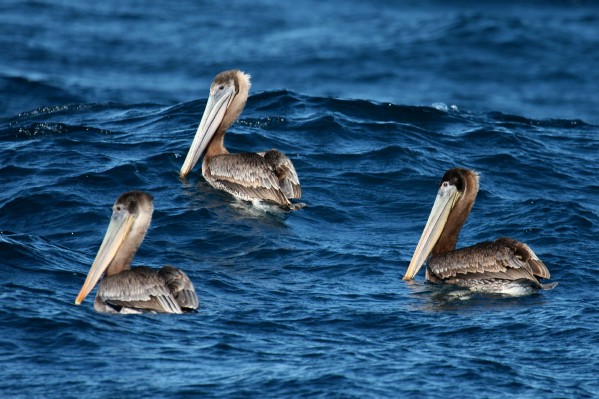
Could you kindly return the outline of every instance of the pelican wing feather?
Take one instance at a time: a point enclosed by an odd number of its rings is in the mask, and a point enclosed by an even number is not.
[[[165,281],[156,271],[146,267],[136,267],[111,276],[105,276],[100,283],[98,294],[102,302],[114,307],[121,308],[125,308],[141,312],[175,313],[180,314],[182,310]]]
[[[550,278],[549,270],[527,245],[513,239],[504,237],[491,242],[484,242],[469,247],[454,251],[438,254],[430,258],[428,264],[428,273],[440,280],[448,280],[457,277],[461,279],[491,280],[495,279],[512,281],[521,280],[527,280],[536,285],[540,284],[538,278]]]
[[[247,200],[260,199],[283,205],[289,205],[289,202],[282,190],[278,180],[271,167],[265,158],[255,153],[239,153],[235,154],[227,154],[217,155],[209,158],[208,163],[209,172],[204,176],[216,187],[222,189],[232,194]]]

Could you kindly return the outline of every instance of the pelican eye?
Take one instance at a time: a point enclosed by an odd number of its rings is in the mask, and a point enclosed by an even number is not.
[[[224,89],[224,85],[220,85],[222,86],[219,86],[219,90],[223,90]]]

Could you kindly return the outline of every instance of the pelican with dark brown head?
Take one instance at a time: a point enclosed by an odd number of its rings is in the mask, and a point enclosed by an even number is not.
[[[180,176],[184,177],[191,171],[198,161],[203,155],[202,173],[207,182],[217,189],[223,190],[242,200],[251,201],[263,201],[276,204],[286,209],[299,209],[304,205],[300,203],[292,203],[291,199],[301,198],[301,188],[297,174],[291,160],[279,151],[274,149],[259,153],[239,153],[231,154],[224,146],[224,138],[226,131],[239,117],[248,99],[250,85],[250,76],[239,70],[229,70],[218,74],[212,83],[205,110],[190,148],[180,171]]]
[[[199,304],[193,285],[184,272],[172,266],[165,266],[158,270],[145,267],[130,267],[132,260],[143,239],[150,224],[153,211],[153,198],[144,192],[134,191],[122,194],[114,204],[111,220],[102,243],[85,281],[75,302],[78,306],[100,280],[93,308],[98,312],[113,313],[182,313],[192,311],[198,308]]]
[[[425,227],[403,280],[411,280],[427,260],[426,279],[434,283],[457,285],[481,292],[512,294],[518,295],[531,292],[537,289],[551,289],[558,283],[544,284],[540,280],[550,278],[550,274],[546,266],[527,245],[511,238],[501,237],[492,242],[483,242],[460,250],[455,249],[459,233],[469,214],[475,201],[479,187],[479,175],[474,171],[461,168],[454,168],[447,171],[441,180],[434,204]]]

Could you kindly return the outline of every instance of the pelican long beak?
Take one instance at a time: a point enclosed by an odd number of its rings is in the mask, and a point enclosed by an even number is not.
[[[457,200],[461,195],[455,186],[443,183],[440,187],[427,222],[412,258],[409,266],[403,278],[405,280],[413,279],[429,255],[444,229],[448,219],[451,210]]]
[[[75,304],[79,306],[85,298],[95,286],[104,272],[112,262],[123,242],[127,236],[135,219],[135,217],[128,212],[125,211],[121,212],[114,212],[100,248],[92,265],[84,283],[76,299]]]
[[[234,88],[227,88],[221,90],[217,90],[214,94],[211,94],[207,101],[206,107],[190,148],[180,171],[180,176],[185,177],[193,168],[203,154],[223,119],[227,109],[233,99],[235,92]]]

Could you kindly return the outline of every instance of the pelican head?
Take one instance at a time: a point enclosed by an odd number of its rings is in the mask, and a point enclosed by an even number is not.
[[[475,171],[461,168],[454,168],[447,171],[444,175],[439,186],[436,198],[423,232],[418,243],[408,268],[403,278],[405,280],[412,280],[431,253],[436,254],[454,250],[459,232],[471,209],[477,194],[479,177]]]
[[[113,207],[113,211],[109,225],[99,250],[82,287],[76,299],[75,304],[79,305],[85,298],[98,282],[105,271],[107,275],[113,275],[129,268],[131,261],[143,239],[150,224],[153,211],[153,198],[148,194],[138,191],[132,191],[123,194],[118,198]]]
[[[222,142],[225,130],[237,119],[243,109],[247,100],[250,86],[250,75],[238,70],[230,70],[219,73],[214,79],[210,89],[210,94],[201,120],[190,148],[180,171],[180,176],[184,177],[191,171],[205,151],[217,132],[219,132],[218,140]]]

